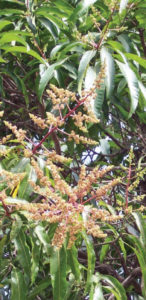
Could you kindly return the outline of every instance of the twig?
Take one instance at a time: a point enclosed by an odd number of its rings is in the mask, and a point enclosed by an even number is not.
[[[129,167],[128,176],[128,180],[126,188],[126,202],[125,207],[127,210],[128,206],[128,194],[130,182],[131,176],[131,164]]]
[[[140,38],[144,53],[144,57],[146,58],[146,44],[144,38],[144,31],[146,31],[142,28],[140,28],[138,29],[140,37]]]
[[[0,197],[0,201],[2,202],[2,205],[5,211],[5,215],[8,217],[10,217],[10,213],[9,210],[2,197]]]
[[[62,121],[64,121],[74,113],[85,101],[92,93],[92,91],[81,100],[77,102],[79,103],[72,109],[63,117]],[[51,128],[43,138],[38,144],[38,145],[35,146],[32,152],[33,152],[33,154],[36,152],[38,148],[40,148],[42,144],[47,138],[49,136],[54,132],[58,130],[58,127],[56,126],[52,127]]]

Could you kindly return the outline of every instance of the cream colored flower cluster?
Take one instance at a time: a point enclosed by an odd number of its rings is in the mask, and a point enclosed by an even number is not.
[[[76,99],[75,93],[68,90],[62,89],[63,88],[58,88],[52,84],[50,84],[50,88],[47,92],[52,101],[54,111],[56,109],[62,108],[60,109],[64,108],[65,103],[66,104],[69,104],[70,101],[74,102]]]
[[[79,177],[79,181],[77,187],[74,188],[74,192],[76,193],[78,197],[82,199],[82,198],[88,194],[91,189],[92,185],[97,182],[97,179],[101,178],[114,167],[110,166],[109,165],[106,169],[100,170],[99,171],[99,167],[95,167],[88,175],[86,172],[86,167],[83,165],[82,165],[80,175]],[[104,186],[103,188],[99,188],[99,192],[100,192],[102,196],[104,191],[106,194],[107,189],[103,190]],[[94,195],[96,193],[94,192],[93,192]],[[90,193],[92,194],[92,192]],[[110,189],[110,186],[109,187]],[[97,194],[96,195],[97,197]]]
[[[45,124],[45,120],[30,113],[29,114],[30,117],[36,125],[43,129],[44,129],[48,126]]]
[[[12,125],[10,122],[6,121],[4,121],[5,126],[7,126],[13,133],[16,137],[18,141],[18,142],[22,143],[26,137],[26,131],[21,129],[17,129],[17,127]]]
[[[51,159],[52,162],[67,163],[69,163],[73,160],[70,158],[68,158],[61,155],[56,154],[56,152],[54,151],[44,151],[44,155],[48,158],[47,160],[47,164],[49,164]]]
[[[113,222],[119,220],[121,217],[114,215],[115,216],[110,215],[108,211],[90,207],[88,204],[89,209],[89,213],[86,221],[81,217],[86,207],[81,201],[84,196],[91,195],[92,185],[97,183],[97,179],[103,177],[106,173],[110,171],[112,167],[109,167],[103,170],[99,170],[96,166],[91,172],[87,172],[85,166],[82,166],[79,178],[78,186],[74,188],[67,184],[65,180],[61,178],[58,168],[52,161],[48,159],[48,164],[53,179],[51,179],[47,176],[45,176],[38,163],[35,159],[31,158],[31,163],[38,177],[38,183],[29,181],[35,193],[42,195],[43,197],[42,203],[24,203],[19,204],[9,203],[8,206],[17,210],[25,210],[25,213],[29,219],[33,219],[35,221],[45,221],[58,224],[58,225],[51,244],[57,248],[61,247],[65,240],[67,235],[69,236],[68,248],[71,248],[79,233],[86,229],[87,233],[99,238],[103,238],[107,235],[101,230],[99,221],[102,222]],[[12,186],[17,183],[23,179],[25,174],[24,173],[14,174],[5,170],[1,175],[5,176],[5,180],[12,182]],[[113,180],[112,182],[98,189],[98,197],[103,195],[113,186],[119,182],[118,180]],[[96,189],[94,187],[95,200],[97,195]],[[7,198],[2,195],[6,204]]]
[[[81,114],[83,113],[79,111],[77,114],[73,115],[72,119],[75,120],[75,124],[80,130],[84,132],[88,132],[88,131],[84,124],[83,125],[84,120],[86,123],[98,123],[100,122],[94,115],[93,113],[91,117],[91,115]]]
[[[69,135],[68,133],[69,138],[68,139],[69,141],[73,139],[76,143],[77,144],[79,144],[81,142],[83,144],[93,145],[97,145],[98,143],[98,142],[86,137],[82,136],[81,137],[78,133],[77,135],[73,129]]]
[[[8,135],[2,138],[2,140],[0,142],[1,145],[6,143],[11,137],[13,135],[9,134],[11,135]]]
[[[18,185],[18,183],[22,181],[24,178],[26,174],[27,173],[15,173],[7,171],[4,169],[0,169],[0,174],[1,180],[0,178],[0,183],[5,182],[6,182],[7,188],[10,188],[11,189]]]

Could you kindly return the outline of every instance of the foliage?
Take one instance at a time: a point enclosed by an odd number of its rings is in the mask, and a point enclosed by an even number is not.
[[[141,0],[130,1],[62,0],[28,0],[22,1],[6,0],[0,2],[0,99],[1,103],[0,182],[0,295],[2,299],[30,299],[70,300],[81,299],[146,299],[146,232],[144,211],[145,189],[145,152],[146,148],[145,135],[146,96],[145,87],[146,46],[144,41],[145,33],[145,22],[143,14],[145,3]]]

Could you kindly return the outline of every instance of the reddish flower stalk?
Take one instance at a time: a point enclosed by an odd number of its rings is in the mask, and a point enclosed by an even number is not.
[[[131,176],[131,164],[129,167],[128,176],[128,180],[126,188],[126,202],[125,207],[127,210],[128,206],[128,194],[130,182]]]
[[[3,199],[4,198],[0,198],[0,200],[2,203],[2,205],[5,211],[5,215],[8,217],[10,217],[9,209],[8,208]]]
[[[96,195],[94,195],[88,199],[87,200],[82,202],[82,204],[84,204],[94,199],[95,199]]]
[[[87,96],[85,96],[82,100],[78,101],[78,104],[65,115],[61,120],[64,121],[74,113],[86,100],[92,93],[91,91]],[[59,129],[58,128],[57,126],[53,127],[52,127],[43,138],[33,149],[33,151],[32,149],[33,155],[37,150],[47,138],[49,136],[55,131]]]

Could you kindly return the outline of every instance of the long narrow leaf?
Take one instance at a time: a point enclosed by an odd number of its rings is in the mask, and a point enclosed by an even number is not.
[[[129,0],[121,0],[120,2],[120,6],[119,13],[121,14],[126,7],[127,4]]]
[[[23,273],[15,268],[13,268],[13,270],[11,274],[11,300],[27,300],[27,288],[24,280],[24,276]]]
[[[138,81],[136,76],[132,69],[130,68],[128,64],[124,63],[126,64],[120,62],[116,60],[117,63],[121,71],[127,82],[129,89],[131,99],[131,103],[130,107],[129,116],[128,115],[129,119],[135,111],[137,107],[138,103],[139,93]]]
[[[126,292],[124,288],[120,282],[115,278],[109,275],[104,276],[102,275],[101,274],[101,279],[105,280],[111,287],[113,287],[117,295],[117,300],[119,299],[120,300],[127,300],[127,297]]]
[[[89,238],[85,232],[83,232],[82,235],[85,242],[86,247],[87,251],[88,262],[87,271],[86,289],[86,292],[89,292],[91,286],[92,280],[92,276],[94,272],[95,268],[95,254],[92,241]]]
[[[30,253],[29,248],[26,242],[26,238],[23,230],[21,229],[20,228],[19,233],[15,239],[14,238],[14,242],[17,252],[17,258],[19,262],[23,268],[25,272],[27,277],[29,278],[30,276],[31,264]]]
[[[103,64],[105,64],[106,77],[105,78],[106,92],[108,99],[113,91],[114,87],[115,68],[114,65],[114,61],[110,52],[106,47],[102,47],[100,54],[101,56],[101,60]]]
[[[95,50],[88,50],[90,51],[86,51],[83,55],[80,62],[78,72],[78,92],[81,93],[81,90],[84,77],[87,70],[87,68],[90,62],[94,56],[95,56],[96,52]]]
[[[76,280],[79,280],[81,275],[80,269],[80,265],[78,261],[78,252],[75,246],[72,247],[72,248],[67,251],[68,259],[68,263],[71,268],[72,272],[74,275]]]
[[[50,270],[51,278],[53,289],[53,300],[64,300],[66,293],[67,285],[66,274],[67,260],[66,251],[64,247],[63,247],[59,250],[52,250],[52,254],[50,260]]]

